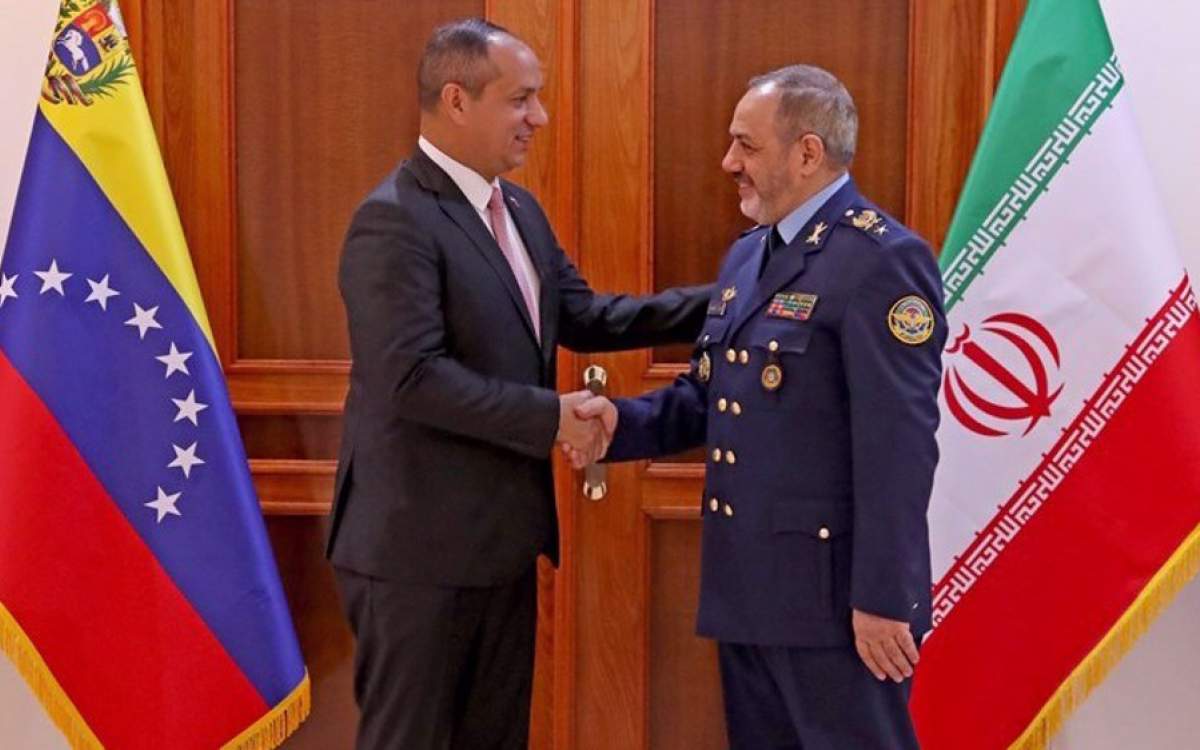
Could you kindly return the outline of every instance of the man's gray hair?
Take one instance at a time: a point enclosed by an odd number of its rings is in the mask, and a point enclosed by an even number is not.
[[[780,91],[781,96],[777,113],[777,123],[781,138],[786,141],[796,140],[806,133],[813,133],[822,138],[827,154],[844,168],[849,166],[855,156],[858,125],[857,111],[851,96],[843,84],[832,74],[816,66],[798,64],[781,68],[753,78],[749,81],[748,90],[772,85]]]
[[[418,96],[421,110],[434,111],[446,84],[455,83],[461,86],[474,98],[478,98],[486,85],[499,76],[499,71],[489,57],[489,45],[503,37],[516,38],[504,28],[480,18],[468,18],[450,22],[436,28],[428,40],[418,66]]]

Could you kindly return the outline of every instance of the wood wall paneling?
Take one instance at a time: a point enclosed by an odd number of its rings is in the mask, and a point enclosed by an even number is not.
[[[715,641],[695,637],[696,610],[698,603],[700,554],[699,507],[688,508],[688,520],[652,520],[651,589],[657,594],[652,598],[650,621],[649,747],[655,750],[719,750],[726,747],[724,713],[720,689]]]
[[[603,290],[648,291],[653,287],[650,272],[650,100],[652,0],[581,0],[577,6],[579,14],[578,133],[580,152],[578,175],[580,240],[579,261],[593,287]],[[644,747],[647,711],[645,662],[648,645],[646,560],[648,529],[641,515],[636,465],[609,467],[609,494],[602,502],[575,501],[574,540],[578,564],[574,568],[577,618],[573,630],[578,648],[565,656],[575,661],[573,730],[564,747],[581,750]],[[577,374],[584,362],[601,364],[609,370],[608,391],[624,395],[641,389],[639,374],[650,364],[647,353],[641,352],[568,359]]]
[[[236,3],[235,62],[237,180],[238,359],[348,359],[345,319],[336,286],[337,263],[346,227],[357,204],[415,146],[418,118],[415,69],[426,38],[436,24],[454,17],[483,14],[482,0],[397,3],[386,0],[361,0],[345,3],[304,3],[240,0]]]

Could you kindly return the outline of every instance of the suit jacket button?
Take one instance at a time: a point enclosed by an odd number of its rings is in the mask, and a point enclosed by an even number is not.
[[[725,459],[728,464],[732,465],[736,463],[736,456],[733,450],[727,450],[725,454]]]
[[[739,402],[735,401],[731,404],[730,408],[734,416],[739,416],[742,412],[742,408]]]
[[[717,498],[711,497],[709,503],[709,507],[711,511],[715,513],[719,510],[720,504]]]
[[[734,509],[730,504],[726,503],[724,506],[724,514],[728,517],[732,517],[734,514]]]
[[[830,538],[831,534],[830,530],[826,527],[821,527],[818,532],[818,537],[823,540],[826,540]]]
[[[743,349],[738,354],[738,361],[742,364],[747,364],[749,361],[749,354],[747,350]]]
[[[728,404],[727,400],[722,397],[717,401],[717,407],[720,412],[725,412],[727,408]]]
[[[726,351],[726,358],[729,363],[734,363],[737,357],[737,352],[731,348]]]
[[[712,458],[714,462],[720,462],[722,457],[722,453],[719,448],[715,448],[712,452]]]

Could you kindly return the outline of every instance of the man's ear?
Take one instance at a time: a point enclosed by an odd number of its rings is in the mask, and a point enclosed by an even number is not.
[[[443,86],[440,97],[441,105],[447,116],[457,124],[461,124],[465,115],[465,109],[467,93],[462,86],[454,82],[449,82]]]
[[[800,155],[800,170],[806,176],[816,173],[823,167],[827,159],[827,155],[823,139],[815,133],[806,133],[801,136],[796,145]]]

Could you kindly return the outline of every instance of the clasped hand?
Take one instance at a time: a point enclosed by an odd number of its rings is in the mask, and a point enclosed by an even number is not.
[[[607,451],[617,425],[617,412],[613,403],[603,396],[596,396],[585,390],[560,395],[560,418],[556,441],[575,469],[580,469],[603,458]]]

